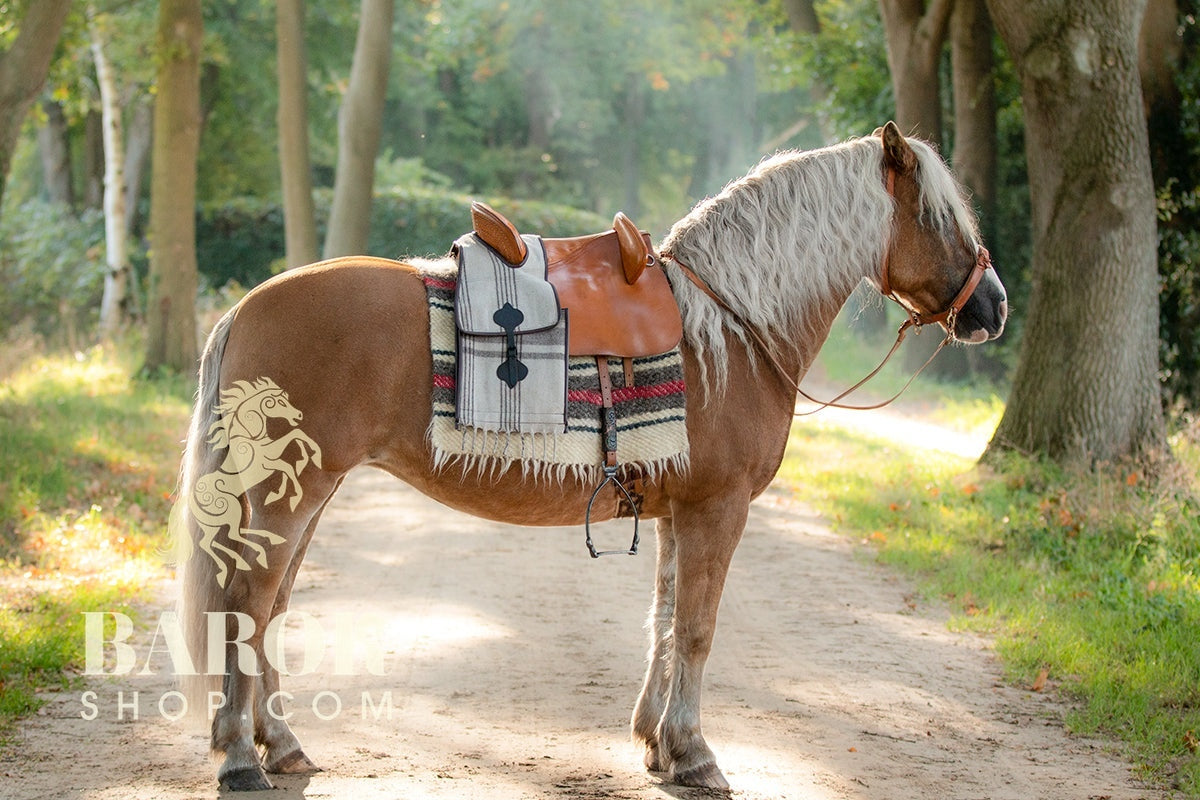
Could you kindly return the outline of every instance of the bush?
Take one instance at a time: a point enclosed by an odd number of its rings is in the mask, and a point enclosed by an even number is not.
[[[76,330],[89,328],[95,322],[103,289],[104,269],[104,225],[102,212],[87,209],[79,216],[68,207],[39,201],[30,201],[9,210],[0,219],[0,300],[0,340],[26,325],[42,337],[70,344]]]
[[[254,286],[281,270],[285,251],[282,208],[277,202],[243,197],[227,203],[203,208],[199,215],[197,227],[197,252],[200,275],[209,287],[220,287],[232,281],[245,286]],[[391,258],[445,254],[454,240],[471,229],[469,210],[470,197],[437,187],[393,188],[377,194],[373,205],[371,229],[366,254]],[[606,229],[612,222],[596,214],[564,206],[533,201],[484,198],[513,221],[519,229],[554,237],[579,235]],[[327,190],[316,193],[318,236],[323,239],[327,227],[331,195]]]

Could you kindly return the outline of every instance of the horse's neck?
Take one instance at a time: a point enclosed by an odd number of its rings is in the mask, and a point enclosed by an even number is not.
[[[793,330],[772,335],[746,336],[745,340],[731,334],[726,334],[727,383],[719,398],[714,397],[716,405],[731,407],[736,415],[755,414],[770,428],[778,427],[785,430],[789,426],[796,401],[795,385],[801,381],[811,366],[828,336],[834,322],[853,290],[840,291],[826,297],[812,298],[802,313],[803,322]],[[747,394],[739,389],[743,386],[754,386],[753,393],[758,395],[753,411],[746,407]],[[764,345],[769,349],[769,353],[761,352]],[[725,413],[728,408],[722,408],[717,413]]]

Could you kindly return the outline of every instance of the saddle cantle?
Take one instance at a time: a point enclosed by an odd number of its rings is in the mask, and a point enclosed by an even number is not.
[[[542,240],[546,255],[548,279],[557,292],[560,304],[569,314],[568,348],[570,355],[605,355],[627,358],[657,355],[672,350],[682,339],[682,323],[676,301],[647,234],[639,230],[625,213],[616,213],[612,230],[579,237]],[[475,201],[470,208],[475,234],[509,264],[520,264],[527,257],[528,248],[511,222],[482,202]]]

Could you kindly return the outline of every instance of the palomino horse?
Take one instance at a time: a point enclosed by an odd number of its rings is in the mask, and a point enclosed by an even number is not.
[[[645,487],[643,516],[657,519],[657,576],[650,618],[648,669],[632,718],[632,735],[645,747],[645,765],[686,786],[728,787],[700,730],[701,684],[729,562],[742,534],[751,501],[769,485],[781,461],[796,399],[795,384],[810,366],[846,298],[864,277],[906,308],[913,319],[938,319],[956,340],[978,344],[1001,334],[1007,313],[1006,295],[979,242],[974,218],[945,164],[928,145],[903,137],[891,122],[878,134],[820,150],[778,154],[700,205],[674,226],[660,248],[683,317],[689,466],[667,471]],[[414,266],[381,259],[349,256],[286,273],[253,290],[216,325],[203,352],[198,396],[182,470],[181,497],[190,497],[202,478],[218,473],[226,457],[209,437],[220,429],[221,402],[264,375],[285,392],[292,408],[302,410],[309,469],[282,470],[284,485],[251,480],[241,489],[239,530],[269,532],[277,539],[263,567],[258,542],[227,538],[238,558],[222,582],[223,558],[195,551],[183,564],[181,618],[194,663],[205,664],[206,620],[219,611],[227,627],[222,677],[198,676],[198,682],[221,680],[225,703],[213,718],[211,747],[224,757],[217,777],[234,791],[268,788],[267,774],[316,770],[278,709],[279,674],[263,657],[266,624],[287,609],[292,586],[322,511],[348,472],[362,464],[380,467],[448,506],[485,518],[524,525],[582,524],[592,487],[569,473],[561,482],[528,479],[519,468],[495,473],[451,464],[435,471],[430,441],[432,374],[426,289]],[[204,521],[190,518],[184,544],[204,545]],[[261,673],[238,660],[248,644],[257,652]],[[235,639],[247,617],[255,632],[240,645]]]

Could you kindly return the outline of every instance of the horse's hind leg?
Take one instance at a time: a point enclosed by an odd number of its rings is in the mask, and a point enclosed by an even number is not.
[[[226,588],[226,609],[249,617],[253,632],[237,641],[240,622],[237,617],[227,616],[226,672],[223,684],[225,703],[215,714],[212,727],[212,750],[226,756],[218,771],[218,779],[224,788],[235,791],[271,788],[255,745],[256,712],[255,692],[266,687],[257,669],[263,664],[263,636],[286,576],[292,569],[292,563],[308,533],[309,523],[335,489],[340,476],[315,476],[307,482],[309,491],[299,510],[293,513],[284,506],[281,510],[263,509],[263,491],[253,489],[247,528],[273,531],[286,540],[271,550],[268,566],[233,572]],[[256,663],[244,669],[238,658],[243,653],[253,653]]]
[[[743,531],[748,511],[748,496],[735,496],[708,499],[700,503],[672,505],[673,525],[676,543],[676,576],[674,621],[667,673],[668,688],[665,706],[657,731],[657,740],[661,765],[670,767],[672,780],[681,785],[720,789],[729,787],[701,733],[700,716],[701,684],[716,625],[717,612],[730,561]]]
[[[650,644],[647,657],[648,663],[644,683],[632,716],[631,725],[633,738],[645,744],[644,763],[649,770],[660,771],[665,768],[659,747],[657,731],[665,707],[669,684],[668,669],[672,648],[672,630],[675,606],[676,545],[671,517],[658,519],[656,526],[656,542],[657,550],[655,591],[647,625],[650,635]]]
[[[263,763],[266,772],[276,774],[294,774],[321,771],[303,751],[300,743],[285,719],[278,671],[269,659],[259,657],[263,673],[258,682],[255,700],[255,742],[264,748]],[[323,511],[336,492],[336,487],[310,521],[294,554],[277,593],[271,615],[272,620],[287,610],[295,579]]]

